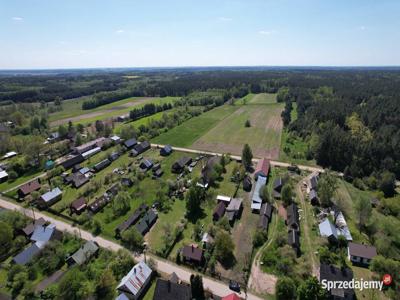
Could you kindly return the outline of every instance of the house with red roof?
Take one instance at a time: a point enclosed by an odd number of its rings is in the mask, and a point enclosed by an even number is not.
[[[270,170],[270,162],[267,158],[263,158],[259,160],[255,169],[254,176],[255,180],[257,180],[258,176],[268,177]]]

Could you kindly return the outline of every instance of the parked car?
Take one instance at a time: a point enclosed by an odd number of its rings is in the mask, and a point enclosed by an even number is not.
[[[240,284],[238,282],[231,280],[229,282],[229,289],[230,289],[236,292],[240,293]]]

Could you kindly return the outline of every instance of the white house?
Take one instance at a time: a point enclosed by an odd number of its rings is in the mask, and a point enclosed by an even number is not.
[[[134,300],[139,299],[142,295],[143,291],[145,291],[151,280],[152,271],[148,265],[142,261],[135,265],[127,275],[123,277],[121,281],[117,287],[117,290],[123,294],[123,297]]]

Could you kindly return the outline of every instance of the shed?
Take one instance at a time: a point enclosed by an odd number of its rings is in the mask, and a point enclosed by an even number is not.
[[[0,183],[4,182],[8,180],[8,173],[6,171],[2,170],[1,172],[0,170]]]
[[[93,167],[96,172],[98,172],[102,170],[111,164],[111,163],[109,159],[106,159],[102,160],[102,161],[98,163]]]
[[[149,159],[143,159],[139,167],[144,171],[146,171],[152,168],[153,166],[153,162]]]
[[[295,250],[298,255],[300,251],[300,243],[299,234],[297,230],[289,230],[288,235],[288,245],[289,245]]]
[[[290,227],[292,229],[296,231],[300,230],[299,221],[298,207],[297,206],[294,202],[293,204],[289,205],[286,210],[287,210],[287,216],[286,225]]]
[[[215,208],[213,214],[213,219],[214,221],[218,221],[224,215],[226,207],[225,206],[224,202],[219,202]]]
[[[260,195],[261,188],[266,185],[267,178],[261,175],[259,175],[254,190],[252,197],[252,200],[251,209],[258,212],[261,208],[262,202]]]
[[[65,170],[67,170],[80,163],[84,161],[83,155],[79,154],[78,155],[69,157],[61,163]]]
[[[328,220],[330,219],[325,219],[324,221],[319,224],[319,228],[320,234],[322,237],[327,237],[329,241],[333,242],[337,240],[338,236],[337,230],[335,226]]]
[[[33,233],[35,229],[36,226],[43,226],[47,223],[46,222],[43,218],[38,218],[40,219],[35,220],[31,223],[30,223],[22,229],[22,232],[28,237],[30,237]]]
[[[233,198],[230,202],[226,209],[227,219],[228,217],[229,222],[233,223],[237,217],[238,218],[239,218],[242,211],[243,206],[242,205],[243,199],[239,198]]]

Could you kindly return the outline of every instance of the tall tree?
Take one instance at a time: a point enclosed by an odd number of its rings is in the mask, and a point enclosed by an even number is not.
[[[289,184],[285,184],[282,188],[281,192],[281,196],[282,200],[286,207],[292,203],[293,195],[293,190],[291,185]]]
[[[190,218],[194,218],[200,214],[201,212],[201,205],[203,190],[200,188],[196,186],[192,186],[189,190],[186,196],[186,204],[187,216]]]
[[[220,262],[225,262],[233,258],[233,253],[235,245],[234,244],[230,235],[226,232],[222,230],[220,231],[219,231],[215,239],[215,249],[214,249],[216,257]]]
[[[328,171],[323,174],[322,173],[318,182],[318,193],[322,206],[327,207],[331,205],[331,201],[334,194],[337,188],[337,178],[329,171]]]
[[[359,231],[361,234],[361,230],[366,224],[370,218],[372,214],[372,206],[370,200],[366,198],[361,198],[361,197],[355,201],[355,211],[357,216],[358,222]]]
[[[192,298],[197,300],[201,300],[205,298],[203,285],[202,276],[200,275],[193,275],[193,273],[190,277],[190,281],[192,294]]]
[[[5,254],[10,250],[13,239],[13,234],[12,229],[7,223],[3,222],[0,221],[0,256],[4,255]]]
[[[305,300],[323,300],[327,299],[326,291],[323,289],[318,280],[316,277],[312,277],[304,281],[303,281],[297,289],[297,295],[298,299]]]
[[[249,170],[252,165],[252,160],[253,156],[252,151],[249,145],[247,144],[245,144],[242,151],[242,162],[247,171],[248,170]]]

